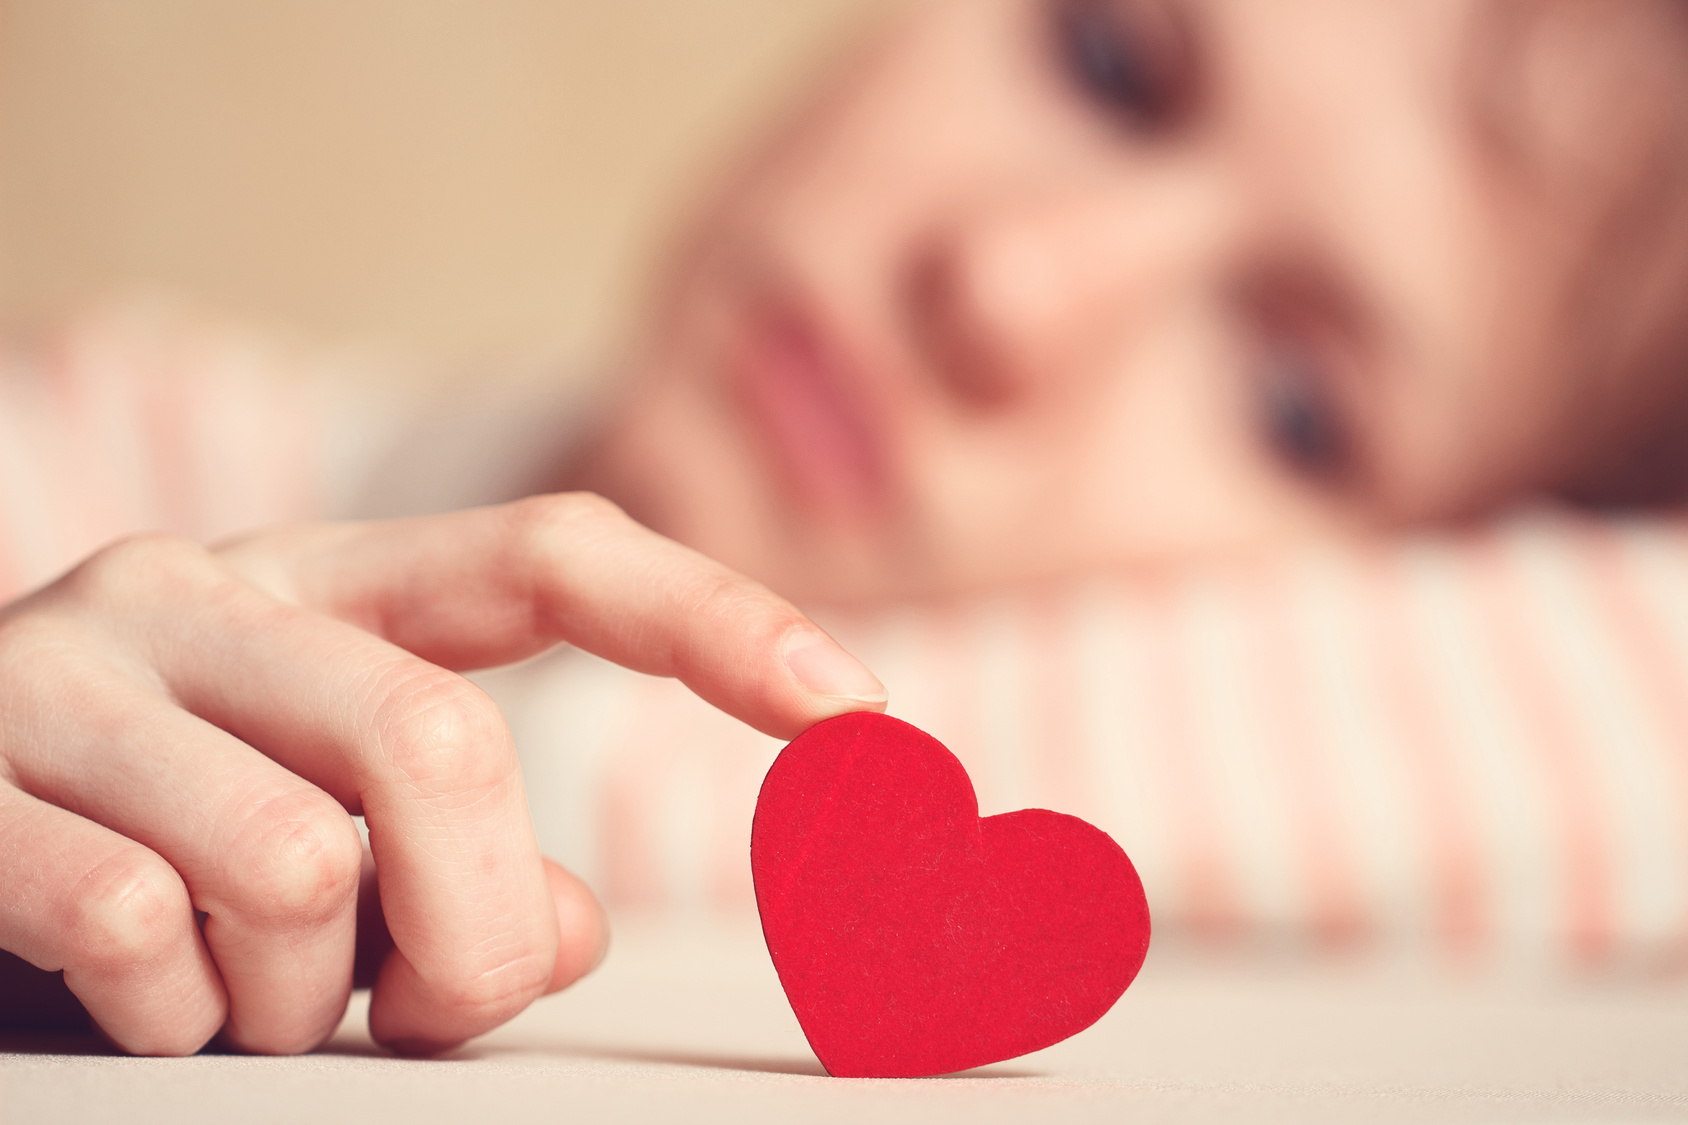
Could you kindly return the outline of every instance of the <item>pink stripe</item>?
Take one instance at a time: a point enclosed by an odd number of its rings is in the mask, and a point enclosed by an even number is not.
[[[1497,650],[1497,666],[1510,672],[1509,685],[1523,706],[1518,709],[1527,745],[1536,750],[1550,793],[1563,856],[1566,905],[1565,925],[1572,957],[1587,965],[1609,958],[1615,945],[1616,911],[1607,816],[1597,797],[1596,779],[1582,763],[1575,738],[1576,721],[1539,654],[1544,638],[1531,630],[1514,566],[1493,532],[1475,537],[1472,555],[1475,600]]]
[[[1668,743],[1666,770],[1673,778],[1678,811],[1676,822],[1680,835],[1678,844],[1688,865],[1688,692],[1684,691],[1688,668],[1645,602],[1623,544],[1612,528],[1603,524],[1590,527],[1585,540],[1588,562],[1595,579],[1587,585],[1619,641],[1625,676],[1644,697],[1651,712],[1662,719]],[[1672,940],[1664,959],[1674,968],[1688,967],[1688,908],[1676,938]],[[1680,532],[1672,530],[1672,537],[1680,544]]]
[[[644,830],[643,815],[648,805],[647,795],[639,793],[626,776],[624,770],[616,768],[607,776],[600,797],[600,827],[603,855],[601,892],[607,902],[617,905],[649,906],[661,900],[661,881],[653,865],[648,833]]]
[[[1263,713],[1261,736],[1270,743],[1275,757],[1285,763],[1286,791],[1293,806],[1301,856],[1302,878],[1312,910],[1311,931],[1316,943],[1331,949],[1354,947],[1374,931],[1360,891],[1360,878],[1353,863],[1354,847],[1340,810],[1341,803],[1320,755],[1313,750],[1319,730],[1309,712],[1310,700],[1304,654],[1292,622],[1293,608],[1281,569],[1273,573],[1259,573],[1247,585],[1250,655]]]
[[[1215,787],[1198,765],[1193,715],[1199,705],[1187,676],[1175,679],[1167,673],[1176,663],[1170,660],[1147,661],[1144,700],[1160,703],[1155,716],[1165,737],[1155,740],[1164,759],[1162,773],[1170,782],[1165,801],[1171,813],[1174,866],[1183,876],[1181,915],[1193,934],[1214,941],[1234,941],[1244,935],[1250,921],[1243,907],[1233,862],[1235,843],[1215,804]],[[1181,642],[1168,586],[1155,584],[1144,601],[1143,616],[1150,645],[1157,651],[1172,653]]]
[[[17,556],[16,531],[13,525],[15,518],[7,510],[4,500],[0,497],[0,603],[12,601],[26,592],[26,585]]]
[[[111,473],[110,455],[97,435],[94,419],[99,416],[95,399],[113,395],[109,382],[95,382],[87,365],[75,364],[46,368],[45,388],[59,421],[60,480],[62,490],[60,506],[61,544],[69,554],[65,562],[80,558],[121,533],[124,522],[112,498],[109,482],[102,487],[101,473]]]
[[[653,798],[652,779],[660,777],[664,744],[643,719],[661,710],[660,680],[641,681],[635,686],[631,713],[634,717],[622,739],[612,749],[602,785],[598,823],[602,841],[602,892],[608,903],[648,907],[663,904],[665,888],[659,865],[657,803]]]
[[[925,681],[936,705],[933,712],[941,718],[941,729],[927,731],[957,755],[974,780],[977,789],[994,792],[996,781],[987,771],[979,722],[980,677],[975,654],[967,648],[965,610],[958,605],[941,605],[933,608],[919,619],[919,635],[916,648],[927,650],[922,669],[927,677]]]
[[[170,372],[167,377],[152,376],[141,388],[140,406],[145,442],[157,487],[156,501],[161,529],[191,535],[201,530],[198,478],[200,468],[196,459],[194,416],[199,408],[197,389],[178,372]]]
[[[1068,603],[1052,594],[1039,594],[1027,606],[1027,648],[1031,663],[1027,699],[1034,775],[1038,780],[1038,794],[1027,796],[1052,809],[1094,821],[1101,818],[1106,805],[1097,798],[1097,783],[1086,768],[1084,734],[1079,718],[1077,647],[1063,610]]]
[[[18,541],[20,534],[17,525],[18,516],[10,510],[5,498],[5,491],[0,489],[0,602],[8,601],[24,593],[25,580],[23,576]],[[9,383],[16,378],[14,357],[8,355],[4,357],[5,366],[0,368],[0,410],[10,409]]]
[[[87,511],[89,541],[74,545],[74,553],[83,554],[121,534],[157,524],[153,498],[156,487],[145,458],[144,366],[114,338],[111,329],[97,325],[86,328],[71,327],[49,341],[42,360],[50,382],[62,382],[69,389],[81,444],[89,455],[77,474],[74,487]]]
[[[1394,732],[1405,755],[1407,772],[1413,778],[1433,896],[1434,925],[1442,948],[1456,959],[1469,960],[1479,955],[1491,942],[1493,921],[1488,908],[1486,877],[1471,801],[1452,762],[1448,734],[1436,720],[1437,709],[1424,676],[1424,656],[1417,652],[1398,573],[1393,573],[1394,556],[1379,553],[1368,558],[1362,572],[1368,579],[1364,587],[1371,611],[1365,617],[1375,625],[1372,640],[1387,728]]]
[[[755,812],[755,802],[766,763],[757,736],[746,728],[730,728],[726,744],[709,747],[713,798],[711,810],[713,860],[708,900],[714,907],[737,910],[754,905],[754,887],[748,861],[751,823]]]

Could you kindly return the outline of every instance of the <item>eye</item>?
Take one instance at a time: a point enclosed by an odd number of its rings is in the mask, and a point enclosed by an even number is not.
[[[1134,129],[1154,131],[1175,123],[1185,107],[1188,85],[1180,39],[1167,18],[1151,19],[1140,6],[1115,0],[1057,0],[1052,9],[1057,60],[1063,72],[1085,98]]]
[[[1329,387],[1329,379],[1310,350],[1287,342],[1268,348],[1259,384],[1259,421],[1267,444],[1290,468],[1307,477],[1329,482],[1343,477],[1348,469],[1349,443],[1343,418]]]

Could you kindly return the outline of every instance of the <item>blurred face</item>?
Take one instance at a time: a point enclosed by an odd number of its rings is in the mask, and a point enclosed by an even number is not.
[[[634,385],[577,482],[614,496],[641,519],[799,598],[857,600],[946,592],[1465,515],[1584,472],[1660,401],[1645,358],[1680,304],[1678,233],[1677,105],[1683,103],[1684,37],[1675,4],[1470,0],[938,0],[908,12],[736,177],[688,246],[658,307]]]

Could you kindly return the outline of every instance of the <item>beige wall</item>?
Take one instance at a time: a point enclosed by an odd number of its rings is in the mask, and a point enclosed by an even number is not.
[[[158,286],[324,337],[367,339],[448,358],[555,348],[589,352],[607,335],[656,238],[699,179],[884,0],[0,0],[0,316],[10,322],[135,286]]]

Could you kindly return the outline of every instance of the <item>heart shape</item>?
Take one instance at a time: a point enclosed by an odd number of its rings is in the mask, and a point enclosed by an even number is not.
[[[788,745],[771,767],[760,792],[752,828],[752,870],[764,934],[784,990],[815,1053],[830,1075],[842,1077],[915,1077],[949,1073],[1007,1059],[1052,1045],[1088,1027],[1109,1010],[1135,977],[1147,952],[1151,924],[1141,883],[1125,852],[1105,833],[1077,818],[1043,810],[1024,810],[982,819],[966,769],[943,745],[911,725],[877,714],[859,713],[826,720]]]

